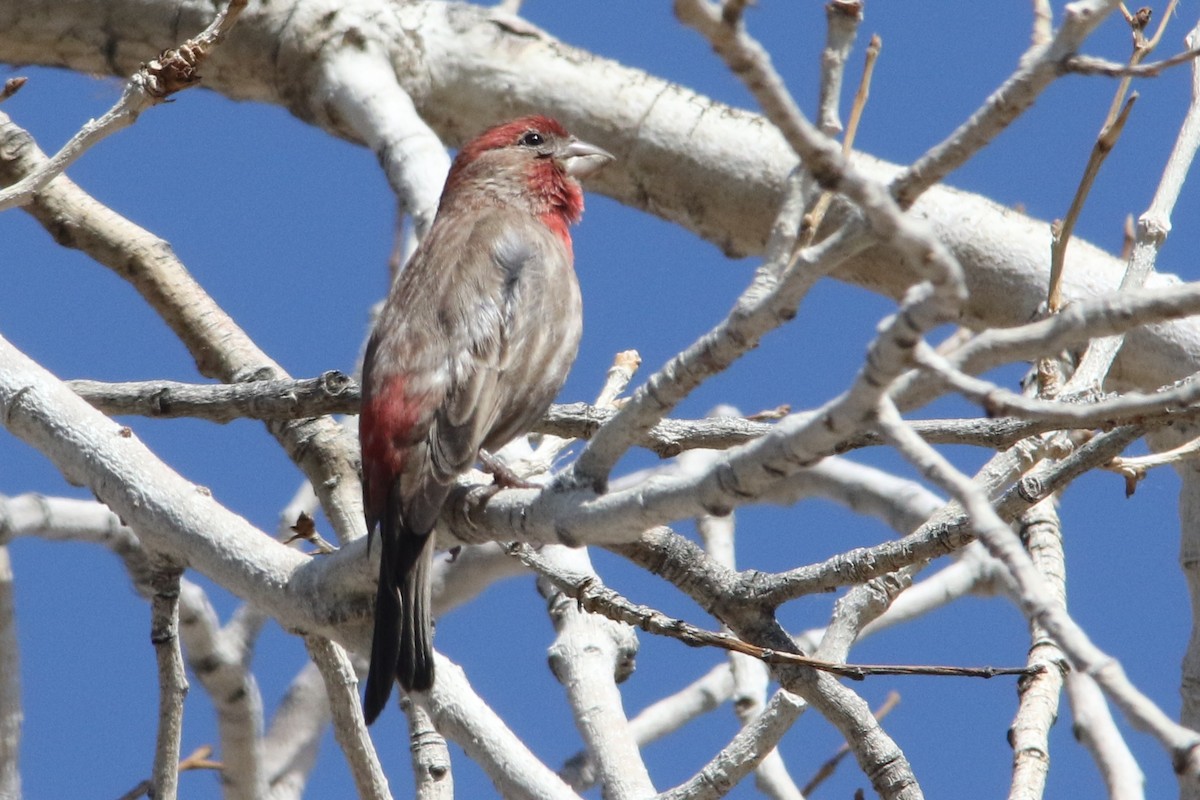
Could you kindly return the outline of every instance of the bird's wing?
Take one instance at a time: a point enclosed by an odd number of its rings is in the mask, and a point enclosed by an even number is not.
[[[472,306],[461,308],[461,335],[449,371],[451,377],[447,394],[428,435],[432,470],[437,479],[450,481],[469,468],[501,418],[512,406],[524,404],[523,387],[511,384],[516,376],[513,361],[529,356],[536,359],[536,353],[525,353],[513,344],[523,341],[517,326],[522,324],[521,305],[536,287],[526,285],[529,274],[537,272],[545,237],[535,228],[519,224],[526,215],[498,214],[485,217],[476,229],[480,247],[467,249],[485,261],[480,265],[463,265],[467,283],[478,281]]]
[[[548,259],[569,260],[555,236],[528,214],[500,209],[479,215],[473,224],[453,230],[433,230],[399,278],[369,345],[373,374],[364,373],[364,414],[376,415],[362,430],[388,430],[389,436],[364,443],[364,480],[369,518],[377,521],[384,510],[391,485],[399,479],[400,514],[409,530],[420,535],[431,530],[454,480],[474,463],[478,452],[499,425],[507,430],[525,416],[513,410],[530,404],[523,394],[547,334],[516,329],[517,325],[538,327],[542,321],[521,313],[521,304],[535,303],[545,288],[544,264]],[[392,364],[394,373],[384,374],[379,364]],[[454,254],[450,264],[436,255]]]

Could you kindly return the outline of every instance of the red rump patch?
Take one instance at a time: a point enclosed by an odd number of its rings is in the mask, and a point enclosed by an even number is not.
[[[421,398],[409,396],[405,389],[404,376],[394,376],[385,383],[381,390],[364,399],[360,414],[359,423],[363,463],[363,477],[367,515],[373,526],[384,514],[391,485],[402,471],[414,428],[421,414]]]

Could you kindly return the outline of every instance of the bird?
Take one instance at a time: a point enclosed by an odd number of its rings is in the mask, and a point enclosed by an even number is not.
[[[583,193],[579,181],[613,159],[607,151],[574,137],[552,117],[534,114],[491,127],[461,147],[451,165],[432,225],[404,268],[395,276],[364,353],[359,424],[365,518],[369,537],[378,528],[380,560],[373,633],[363,710],[370,725],[388,702],[395,679],[409,692],[429,692],[435,680],[432,646],[431,587],[435,524],[455,480],[482,455],[529,431],[561,389],[576,356],[582,329],[582,304],[569,228],[583,215]]]

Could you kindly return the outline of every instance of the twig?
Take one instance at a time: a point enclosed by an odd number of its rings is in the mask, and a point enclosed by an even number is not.
[[[243,418],[266,420],[297,419],[336,413],[356,413],[361,400],[360,386],[354,380],[340,371],[330,370],[313,379],[280,379],[206,385],[166,381],[145,381],[114,384],[88,380],[69,381],[68,386],[91,404],[109,415],[135,415],[156,418],[196,418],[221,423]]]
[[[120,99],[112,108],[99,118],[88,122],[51,158],[16,184],[0,191],[0,211],[27,203],[32,196],[61,173],[93,145],[115,132],[133,124],[144,110],[163,101],[172,94],[195,85],[199,80],[198,70],[215,46],[224,38],[249,0],[230,0],[226,6],[203,32],[181,44],[178,48],[164,51],[155,59],[143,65],[128,81]]]
[[[869,97],[870,87],[874,69],[882,48],[882,38],[876,34],[871,37],[866,53],[863,74],[854,99],[843,145],[844,154],[849,155],[856,137],[858,128]]]
[[[1136,14],[1131,14],[1121,3],[1121,10],[1131,28],[1133,48],[1129,61],[1129,66],[1137,66],[1156,48],[1165,32],[1166,27],[1174,13],[1178,0],[1170,0],[1153,37],[1148,40],[1145,36],[1145,29],[1149,24],[1152,11],[1149,7],[1140,8]],[[1132,79],[1132,74],[1123,77],[1114,96],[1103,127],[1107,127],[1113,123],[1122,104]]]
[[[926,475],[954,495],[969,515],[976,533],[992,555],[999,559],[1011,573],[1018,589],[1020,606],[1029,619],[1037,621],[1067,654],[1073,667],[1094,677],[1108,696],[1122,709],[1132,725],[1153,735],[1162,746],[1185,787],[1200,785],[1200,734],[1177,723],[1132,684],[1117,661],[1099,649],[1063,608],[1055,605],[1049,590],[1014,534],[982,493],[937,452],[909,431],[892,404],[886,400],[880,404],[880,422],[886,427],[898,450]]]
[[[813,776],[801,789],[801,794],[809,798],[818,786],[833,775],[840,763],[850,752],[849,746],[843,743],[835,753],[825,763],[821,765]],[[901,698],[899,693],[893,690],[889,692],[884,701],[872,713],[876,720],[881,721],[899,704]]]
[[[178,763],[178,771],[182,773],[187,771],[203,769],[221,770],[223,766],[222,762],[210,759],[213,750],[210,745],[202,745]],[[142,781],[132,789],[121,796],[118,800],[136,800],[144,796],[150,796],[154,787],[150,778]]]
[[[1194,61],[1200,56],[1200,49],[1189,47],[1189,49],[1162,60],[1145,64],[1124,64],[1097,57],[1078,55],[1068,59],[1062,64],[1066,71],[1082,75],[1099,75],[1111,77],[1156,77],[1169,68]]]
[[[185,758],[180,761],[179,769],[180,773],[192,770],[205,769],[222,769],[222,762],[211,759],[213,749],[211,745],[201,745]]]
[[[1094,337],[1123,333],[1141,325],[1200,313],[1200,283],[1154,289],[1119,292],[1089,300],[1070,304],[1054,316],[1014,328],[994,328],[981,333],[953,352],[944,356],[945,362],[965,372],[976,374],[1015,360],[1034,358],[1038,355],[1084,344]],[[925,371],[912,371],[900,381],[891,394],[899,406],[910,408],[924,404],[945,391],[946,387]]]
[[[1137,486],[1150,469],[1163,466],[1176,465],[1195,458],[1200,454],[1200,438],[1196,438],[1170,450],[1139,457],[1116,457],[1105,468],[1124,476],[1126,483],[1126,497],[1134,495]]]
[[[784,690],[778,690],[767,704],[763,712],[748,725],[740,729],[731,742],[689,780],[683,784],[659,795],[662,800],[719,800],[769,753],[773,752],[776,745],[789,728],[805,704],[800,698]]]
[[[870,85],[875,65],[882,46],[882,39],[877,34],[872,36],[866,52],[864,70],[854,100],[842,147],[843,154],[848,157],[851,153],[856,134],[869,96]],[[825,189],[820,195],[812,210],[804,216],[798,246],[806,246],[811,244],[835,196],[833,192]]]
[[[560,590],[577,601],[582,609],[640,628],[650,633],[676,639],[690,646],[711,646],[753,657],[771,665],[786,665],[807,667],[854,680],[862,680],[871,675],[914,675],[989,678],[1005,675],[1034,675],[1038,670],[1025,667],[964,667],[929,665],[894,665],[834,663],[795,653],[760,647],[727,633],[708,631],[681,620],[669,617],[649,607],[635,604],[602,583],[597,577],[573,575],[556,570],[541,556],[525,545],[510,545],[510,552],[528,566],[554,583]]]
[[[616,409],[618,397],[625,391],[641,363],[641,355],[635,350],[626,350],[616,354],[607,374],[604,385],[595,402],[595,406],[600,409]]]
[[[231,382],[287,377],[286,372],[264,353],[196,281],[164,241],[112,211],[64,176],[46,186],[25,209],[64,245],[83,251],[130,283],[182,341],[202,374]],[[365,535],[357,468],[357,447],[336,422],[325,417],[299,420],[268,422],[266,426],[319,493],[323,509],[343,542]],[[38,168],[46,160],[30,136],[0,112],[0,182],[13,181]]]
[[[1126,256],[1127,266],[1119,288],[1123,292],[1134,290],[1142,286],[1154,269],[1158,254],[1171,229],[1171,215],[1200,143],[1200,64],[1192,63],[1191,102],[1150,205],[1139,219],[1131,253]],[[1124,340],[1122,334],[1094,340],[1090,345],[1068,389],[1083,389],[1089,385],[1100,386]],[[1188,35],[1187,44],[1194,49],[1200,41],[1200,23]]]
[[[1188,380],[1153,393],[1130,392],[1108,399],[1087,403],[1069,403],[1028,398],[987,381],[969,376],[956,369],[927,347],[919,347],[916,360],[964,396],[978,403],[990,414],[1037,418],[1060,427],[1078,429],[1098,427],[1114,421],[1141,421],[1148,417],[1168,415],[1175,409],[1186,409],[1200,401],[1200,380]]]
[[[1129,97],[1119,114],[1111,121],[1105,124],[1094,145],[1074,196],[1065,218],[1053,226],[1050,279],[1048,293],[1048,306],[1051,313],[1057,312],[1062,306],[1062,281],[1067,247],[1080,213],[1101,166],[1114,146],[1122,131],[1134,103],[1138,97],[1136,93]]]
[[[863,4],[861,0],[830,0],[825,7],[827,22],[826,42],[821,58],[821,70],[819,82],[818,120],[820,129],[828,136],[835,137],[842,132],[839,112],[840,98],[846,60],[863,16],[862,11]]]
[[[160,418],[196,418],[220,423],[242,418],[266,420],[298,419],[331,414],[347,414],[357,412],[361,392],[356,382],[341,373],[333,370],[313,379],[256,381],[236,384],[197,384],[169,381],[114,383],[78,380],[66,382],[74,391],[98,409],[112,416],[139,415]],[[727,449],[753,440],[770,431],[773,425],[741,417],[711,417],[697,420],[663,419],[636,442],[665,459],[693,449]],[[1036,422],[1002,419],[983,420],[926,420],[913,422],[919,432],[933,443],[966,444],[999,449],[1043,430]],[[588,439],[618,413],[613,409],[582,403],[554,405],[534,427],[535,432],[570,439]],[[881,444],[879,434],[868,431],[849,437],[840,449],[844,451]]]
[[[908,565],[927,561],[963,548],[976,538],[969,521],[959,506],[949,505],[909,536],[836,556],[824,561],[769,576],[759,575],[744,579],[736,592],[748,602],[757,602],[772,607],[809,594],[830,591],[842,586],[859,584]],[[1008,471],[1003,469],[999,482],[982,482],[981,490],[988,493],[1001,492],[994,505],[1002,519],[1012,520],[1025,510],[1051,493],[1068,485],[1076,478],[1109,461],[1145,432],[1139,426],[1126,426],[1094,437],[1066,458],[1044,466],[1011,486]],[[662,558],[661,550],[646,554]]]
[[[1101,165],[1119,137],[1138,94],[1125,98],[1133,76],[1125,75],[1119,84],[1100,132],[1085,167],[1085,171],[1067,214],[1061,225],[1055,227],[1053,237],[1050,285],[1048,293],[1048,307],[1051,314],[1056,313],[1062,306],[1061,283],[1066,249],[1076,221]],[[1144,29],[1149,22],[1149,8],[1143,9],[1132,16],[1122,4],[1121,9],[1131,27],[1134,45],[1129,61],[1130,66],[1137,66],[1152,52],[1165,32],[1165,27],[1178,1],[1171,0],[1154,37],[1149,40],[1145,40]]]
[[[179,638],[179,606],[181,567],[165,559],[158,559],[152,581],[151,616],[151,640],[157,656],[159,688],[159,720],[151,782],[153,796],[158,800],[173,800],[178,794],[178,781],[184,700],[189,690]]]
[[[1051,40],[1042,44],[1038,34],[1049,26],[1037,20],[1039,7],[1035,5],[1035,24],[1034,45],[1022,56],[1019,68],[994,92],[976,112],[947,137],[893,179],[890,189],[900,206],[907,209],[928,188],[941,181],[998,136],[1015,119],[1032,105],[1040,94],[1061,74],[1061,62],[1076,55],[1082,43],[1117,5],[1117,0],[1087,0],[1069,4],[1065,7],[1063,21]]]

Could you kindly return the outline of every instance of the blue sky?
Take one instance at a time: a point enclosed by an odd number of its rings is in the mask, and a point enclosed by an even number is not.
[[[372,154],[308,127],[278,108],[231,102],[205,91],[188,91],[90,152],[68,173],[103,202],[169,241],[196,277],[260,346],[298,377],[354,367],[370,305],[384,293],[395,204]],[[23,540],[12,543],[25,704],[23,778],[27,797],[116,797],[148,775],[156,720],[153,652],[147,643],[148,607],[133,592],[116,558],[92,546]],[[1178,714],[1178,671],[1190,624],[1185,587],[1177,565],[1176,477],[1160,469],[1127,501],[1117,476],[1092,475],[1071,488],[1063,499],[1071,609],[1100,646],[1120,657],[1134,680],[1172,715]],[[560,399],[574,401],[593,398],[614,352],[636,347],[647,373],[718,321],[750,277],[755,259],[732,261],[682,230],[593,194],[574,242],[587,313],[581,355]],[[11,211],[0,216],[0,258],[8,279],[0,296],[0,334],[63,378],[194,380],[195,368],[184,349],[121,280],[78,254],[58,248],[30,218]],[[876,31],[885,42],[857,145],[882,159],[909,162],[950,132],[1013,68],[1029,39],[1029,5],[930,1],[917,13],[907,4],[869,3],[859,45]],[[439,622],[438,647],[465,666],[476,689],[550,765],[557,766],[580,746],[570,716],[544,663],[553,632],[530,579],[509,581]],[[1003,739],[1015,708],[1014,681],[878,677],[856,687],[875,705],[893,688],[904,697],[885,725],[910,758],[928,796],[997,796],[1006,791],[1011,754]],[[792,324],[686,401],[677,414],[698,417],[721,401],[751,412],[788,403],[797,409],[815,406],[844,389],[891,300],[830,281],[817,287]],[[1053,86],[1029,113],[948,182],[1048,219],[1063,215],[1116,85],[1108,79],[1068,77]],[[667,2],[562,3],[528,0],[524,14],[559,38],[746,108],[753,102],[698,36],[674,22]],[[259,424],[126,420],[169,464],[267,531],[297,486],[298,473]],[[1179,70],[1137,86],[1142,94],[1122,140],[1099,178],[1076,233],[1111,250],[1119,247],[1123,217],[1144,211],[1188,103],[1188,74]],[[968,599],[909,626],[880,635],[851,651],[858,662],[1023,664],[1029,638],[1017,610],[1000,599]],[[792,508],[754,508],[738,512],[740,565],[779,570],[883,539],[890,532],[825,503],[807,502]],[[0,77],[25,74],[31,82],[3,108],[51,151],[117,100],[120,82],[46,70],[0,68]],[[807,113],[813,113],[824,16],[820,4],[763,0],[747,16]],[[638,671],[624,687],[630,713],[702,675],[722,656],[642,635]],[[689,776],[735,733],[735,717],[728,707],[645,751],[655,785],[664,790]],[[0,432],[0,493],[88,496],[65,482],[37,452]],[[1052,738],[1050,796],[1095,796],[1103,787],[1085,752],[1072,740],[1066,704]],[[604,579],[633,598],[703,625],[712,624],[686,597],[601,552],[594,557]],[[269,714],[305,658],[300,643],[270,624],[255,653],[256,672]],[[840,743],[835,730],[811,712],[785,738],[782,752],[802,784]],[[1196,193],[1185,188],[1159,268],[1193,279],[1198,242]],[[408,794],[406,731],[399,713],[389,713],[372,729],[398,798]],[[1152,739],[1129,731],[1152,797],[1174,793],[1171,765]],[[335,743],[327,736],[308,797],[348,796],[351,785]],[[197,685],[187,701],[183,750],[216,740],[211,707]],[[794,630],[823,623],[834,597],[787,605],[780,616]],[[1127,30],[1115,17],[1093,39],[1087,51],[1120,60],[1127,54]],[[455,779],[461,797],[491,796],[487,778],[455,750]],[[848,762],[815,797],[847,796],[868,781]],[[1163,42],[1162,54],[1175,52],[1198,10],[1187,1]],[[188,774],[181,779],[184,797],[219,797],[213,774]],[[856,458],[913,475],[886,451],[857,454]],[[964,466],[979,465],[987,455],[958,448],[950,452]],[[214,588],[213,600],[225,616],[237,601]],[[977,414],[961,403],[944,403],[931,413]],[[649,466],[654,457],[635,453],[623,467]],[[861,65],[861,46],[852,59],[849,95]],[[732,796],[754,796],[748,784]]]

